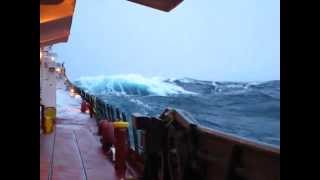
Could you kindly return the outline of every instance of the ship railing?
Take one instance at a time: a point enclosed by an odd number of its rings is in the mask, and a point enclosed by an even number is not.
[[[133,132],[131,127],[132,127],[131,119],[126,115],[125,111],[123,111],[119,108],[104,101],[102,99],[95,96],[87,92],[83,89],[77,86],[72,83],[66,78],[65,82],[66,82],[67,87],[70,91],[71,88],[73,92],[81,96],[82,100],[89,104],[90,107],[93,112],[91,112],[93,116],[97,122],[98,126],[101,120],[106,120],[111,122],[120,121],[128,122],[129,126],[129,139],[128,137],[130,147],[134,147],[134,144],[132,144],[134,135],[131,133]]]
[[[128,139],[130,144],[128,161],[137,172],[144,173],[145,179],[152,178],[156,176],[155,172],[160,173],[163,179],[172,180],[181,180],[187,177],[192,177],[200,179],[232,179],[257,180],[272,179],[276,180],[280,179],[280,148],[275,146],[258,142],[231,134],[204,127],[188,116],[182,111],[168,108],[158,117],[151,117],[138,114],[132,114],[131,118],[127,118],[126,114],[119,109],[90,94],[68,81],[69,88],[73,88],[81,97],[93,107],[95,117],[98,123],[102,119],[106,119],[110,121],[116,121],[122,119],[129,122],[129,135]]]
[[[160,173],[163,179],[173,180],[191,179],[195,178],[202,179],[224,179],[265,180],[269,179],[280,180],[280,148],[272,145],[258,142],[231,134],[204,127],[199,124],[180,110],[168,108],[158,117],[149,117],[133,114],[133,124],[135,131],[144,131],[144,133],[135,133],[138,137],[134,138],[134,143],[137,149],[144,148],[143,152],[145,159],[144,165],[147,177],[147,179],[156,176],[153,172]],[[140,144],[139,139],[143,139],[144,143]]]
[[[95,118],[98,122],[103,119],[114,122],[115,121],[121,120],[123,121],[127,121],[127,117],[125,112],[122,111],[118,108],[114,106],[104,102],[102,99],[88,93],[85,90],[74,85],[69,82],[69,87],[71,90],[72,88],[74,92],[80,95],[82,99],[86,102],[92,107],[93,113]]]

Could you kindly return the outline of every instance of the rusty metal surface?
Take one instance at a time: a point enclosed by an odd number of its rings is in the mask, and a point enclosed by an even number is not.
[[[187,178],[198,178],[206,180],[234,180],[280,180],[280,148],[271,145],[260,143],[219,131],[194,125],[191,120],[184,116],[176,110],[168,109],[159,117],[162,119],[133,115],[133,127],[146,131],[145,133],[140,135],[145,136],[152,141],[146,141],[144,148],[145,153],[153,153],[148,146],[155,147],[160,153],[161,159],[165,159],[160,169],[158,169],[159,173],[163,175],[165,179],[172,180],[182,180]],[[153,126],[160,128],[162,132],[165,132],[163,138],[159,139],[158,135],[153,134],[154,129]],[[166,124],[164,128],[160,123]],[[154,144],[154,140],[159,143]],[[149,165],[145,164],[145,168]],[[162,148],[164,146],[167,148]]]
[[[201,173],[205,179],[215,179],[219,180],[230,179],[259,180],[267,180],[271,179],[276,180],[280,179],[280,148],[272,145],[261,143],[240,137],[219,131],[213,129],[209,129],[198,126],[196,132],[197,146],[196,155],[197,161],[202,171]],[[190,127],[191,121],[189,120],[176,110],[168,109],[165,116],[173,119],[173,125],[178,133],[185,130],[189,131]],[[181,137],[180,141],[184,141],[186,138]]]

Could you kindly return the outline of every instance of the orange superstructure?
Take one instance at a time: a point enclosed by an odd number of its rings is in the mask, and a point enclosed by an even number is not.
[[[61,42],[67,42],[69,37],[71,25],[75,7],[75,0],[65,0],[61,1],[53,0],[49,1],[47,0],[45,1],[40,1],[40,47],[42,47],[50,45]]]

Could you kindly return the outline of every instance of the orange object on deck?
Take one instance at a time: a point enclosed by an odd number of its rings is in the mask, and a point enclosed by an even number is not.
[[[114,128],[112,122],[110,122],[106,120],[101,120],[99,124],[99,133],[101,134],[102,138],[103,149],[107,152],[109,151],[112,146],[115,142],[114,132]]]
[[[128,145],[128,124],[129,123],[125,122],[118,121],[113,123],[114,127],[115,145],[116,152],[115,157],[115,169],[117,174],[120,178],[125,177],[126,168],[126,164],[125,163],[127,158],[129,146]]]
[[[84,113],[88,110],[87,103],[87,102],[83,100],[81,104],[81,112]]]
[[[161,10],[167,12],[171,11],[173,9],[183,1],[184,0],[127,0],[129,1],[143,5],[156,9]]]
[[[94,116],[94,112],[93,107],[90,103],[87,103],[87,107],[89,111],[90,117],[91,118],[95,117]]]

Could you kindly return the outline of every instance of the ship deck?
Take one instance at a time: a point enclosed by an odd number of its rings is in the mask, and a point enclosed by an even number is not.
[[[96,121],[90,118],[88,114],[84,114],[80,112],[80,99],[72,98],[65,90],[58,90],[57,93],[57,118],[55,131],[49,135],[40,134],[40,180],[110,180],[119,179],[116,175],[113,164],[102,151],[102,148],[97,135],[97,128]],[[129,169],[126,173],[126,179],[135,179]]]

